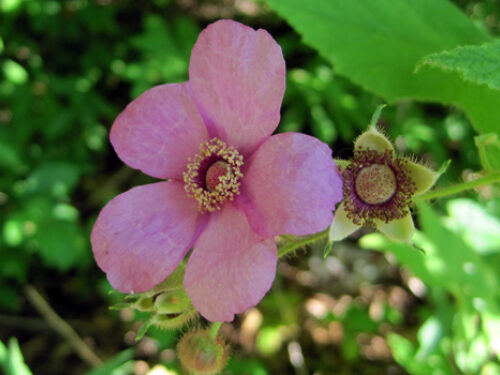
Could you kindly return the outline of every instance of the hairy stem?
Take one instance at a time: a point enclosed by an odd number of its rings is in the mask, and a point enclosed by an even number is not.
[[[35,288],[28,284],[25,288],[26,296],[35,308],[46,320],[49,325],[58,333],[62,336],[79,356],[85,362],[92,367],[97,367],[101,365],[102,361],[82,339],[78,335],[69,324],[65,321],[56,313],[42,296],[38,292]]]
[[[220,322],[215,322],[211,325],[210,330],[210,338],[211,336],[214,340],[217,336],[217,334],[222,323]]]
[[[321,232],[315,234],[302,237],[296,239],[289,242],[282,246],[278,250],[278,257],[281,257],[302,247],[309,244],[328,237],[328,228]]]
[[[421,195],[414,198],[414,203],[430,200],[431,199],[443,197],[456,194],[477,187],[485,185],[489,185],[495,183],[500,182],[500,173],[493,173],[486,176],[477,179],[472,181],[469,181],[450,186],[443,188],[434,190]]]

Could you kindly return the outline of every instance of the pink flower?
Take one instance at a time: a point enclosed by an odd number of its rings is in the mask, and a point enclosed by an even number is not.
[[[188,82],[162,85],[152,88],[130,103],[114,122],[109,139],[118,155],[126,164],[147,174],[167,181],[136,187],[114,198],[103,208],[93,228],[91,240],[96,261],[114,288],[126,293],[147,291],[164,280],[178,265],[191,248],[194,248],[186,267],[184,286],[195,308],[207,319],[213,321],[231,321],[236,313],[240,313],[259,302],[269,289],[275,276],[277,250],[273,237],[280,234],[306,235],[323,230],[332,222],[335,204],[342,199],[342,180],[327,145],[309,136],[296,133],[286,133],[270,136],[279,124],[281,103],[285,89],[285,65],[280,47],[266,31],[253,29],[230,20],[221,20],[210,25],[200,33],[191,55]]]

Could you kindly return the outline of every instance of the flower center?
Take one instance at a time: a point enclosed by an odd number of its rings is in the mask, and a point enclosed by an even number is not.
[[[231,167],[225,161],[219,160],[212,164],[208,169],[206,173],[205,180],[205,184],[208,191],[212,192],[216,191],[218,186],[222,183],[221,177],[223,181],[231,172]]]
[[[342,172],[344,180],[344,199],[347,216],[354,224],[365,226],[376,226],[375,219],[386,223],[403,217],[409,213],[409,209],[416,187],[409,174],[407,166],[407,160],[403,158],[394,158],[393,150],[387,150],[383,152],[368,149],[355,151],[350,163]]]
[[[220,209],[226,200],[233,200],[235,195],[239,195],[240,180],[243,176],[240,169],[243,164],[243,158],[234,147],[225,145],[226,143],[216,138],[212,139],[200,145],[200,153],[189,159],[186,170],[183,174],[185,185],[184,187],[188,195],[194,198],[198,201],[200,211],[203,212],[207,211],[212,212]]]
[[[395,193],[397,186],[396,178],[394,172],[389,166],[381,164],[373,164],[362,169],[357,176],[355,182],[355,189],[357,194],[365,203],[373,205],[381,204],[389,200]]]

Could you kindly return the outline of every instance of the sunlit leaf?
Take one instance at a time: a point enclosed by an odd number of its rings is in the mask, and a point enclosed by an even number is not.
[[[474,249],[478,252],[484,254],[500,252],[500,220],[496,217],[488,213],[483,206],[469,199],[451,199],[447,204],[447,209],[449,213],[452,226],[456,233],[462,236],[465,241]]]
[[[301,34],[305,42],[315,48],[333,64],[335,71],[391,102],[403,98],[413,98],[418,100],[435,101],[445,104],[457,104],[465,110],[479,132],[499,132],[500,114],[500,93],[486,86],[464,81],[459,73],[444,71],[438,68],[425,67],[415,72],[415,67],[425,56],[464,45],[479,45],[492,39],[474,25],[469,19],[450,3],[444,0],[403,0],[399,1],[385,0],[374,1],[366,0],[322,0],[307,2],[300,0],[268,0],[269,4]]]
[[[424,58],[421,64],[428,64],[446,70],[456,71],[460,72],[465,80],[470,81],[474,83],[486,85],[495,90],[500,90],[500,40],[495,42],[487,43],[480,45],[475,45],[461,46],[455,49],[430,55]]]
[[[12,60],[6,60],[3,64],[3,71],[8,81],[9,81],[15,84],[22,84],[26,82],[28,78],[28,74],[24,67],[18,63]]]
[[[0,365],[4,370],[7,375],[32,375],[32,373],[28,367],[24,362],[23,356],[17,340],[16,338],[12,337],[9,341],[7,348],[0,341]]]

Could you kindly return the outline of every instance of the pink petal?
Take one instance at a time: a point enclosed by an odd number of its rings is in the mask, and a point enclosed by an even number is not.
[[[109,281],[114,288],[125,293],[142,292],[150,289],[161,282],[174,270],[193,244],[203,225],[203,220],[197,209],[197,203],[193,198],[188,198],[181,183],[170,181],[136,187],[116,197],[107,204],[100,213],[92,230],[91,241],[95,258],[100,268],[106,272]]]
[[[199,145],[208,139],[207,130],[199,113],[188,91],[187,83],[157,86],[145,92],[129,104],[116,119],[111,130],[110,139],[117,154],[124,163],[149,175],[159,178],[165,178],[182,179],[182,173],[186,167],[188,157],[192,157],[199,152]]]
[[[195,308],[207,319],[211,321],[232,321],[235,313],[240,313],[257,304],[270,288],[275,276],[277,257],[277,250],[273,240],[260,237],[251,229],[243,212],[239,210],[231,203],[226,203],[222,211],[212,214],[208,225],[195,244],[194,250],[188,262],[184,280],[184,286]]]
[[[280,108],[286,84],[286,76],[285,64],[280,47],[264,29],[256,30],[231,20],[221,20],[210,25],[201,32],[191,54],[189,73],[194,97],[209,128],[210,133],[238,149],[243,155],[247,155],[266,137],[273,133],[280,121]]]
[[[264,237],[268,237],[283,234],[304,235],[318,232],[328,227],[332,221],[336,203],[342,199],[342,179],[335,163],[331,157],[331,150],[327,145],[312,137],[296,133],[282,133],[271,137],[262,144],[247,162],[243,170],[241,193],[238,202],[245,210],[252,228]]]

